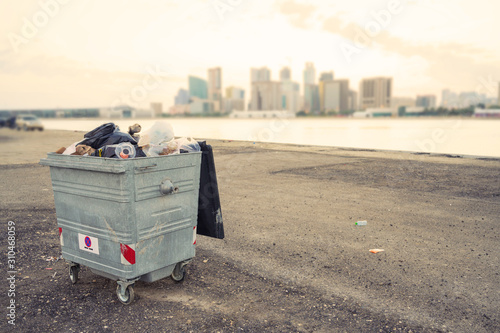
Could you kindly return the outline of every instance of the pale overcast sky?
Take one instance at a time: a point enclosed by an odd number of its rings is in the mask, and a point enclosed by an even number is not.
[[[250,86],[250,68],[266,66],[272,70],[272,80],[278,80],[282,66],[291,66],[293,80],[302,83],[305,62],[314,62],[318,76],[323,71],[334,71],[335,78],[349,78],[351,89],[358,90],[359,80],[364,77],[394,76],[394,95],[406,97],[432,93],[440,100],[441,90],[447,88],[456,91],[475,91],[496,97],[500,78],[500,43],[498,37],[500,30],[500,2],[488,0],[364,0],[338,1],[303,0],[65,0],[1,1],[0,40],[0,108],[104,107],[121,102],[146,107],[152,102],[162,102],[166,110],[173,102],[173,97],[179,88],[187,88],[187,75],[194,75],[206,78],[208,67],[222,66],[224,88],[232,85],[244,88],[248,98]]]

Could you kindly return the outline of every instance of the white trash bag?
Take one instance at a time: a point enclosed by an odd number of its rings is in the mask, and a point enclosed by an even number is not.
[[[192,138],[187,138],[183,137],[183,138],[174,139],[168,142],[164,142],[158,145],[149,145],[143,148],[143,152],[144,151],[148,157],[163,155],[168,155],[177,154],[181,153],[181,150],[189,153],[202,151],[197,141]]]
[[[139,148],[140,147],[159,145],[171,141],[174,137],[174,132],[171,124],[165,121],[156,121],[153,126],[141,134],[138,144]]]

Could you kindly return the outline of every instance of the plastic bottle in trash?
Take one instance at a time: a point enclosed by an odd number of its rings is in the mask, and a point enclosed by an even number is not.
[[[134,158],[136,154],[136,151],[134,147],[131,143],[125,142],[117,145],[116,145],[115,149],[115,153],[117,157],[121,159]]]
[[[357,221],[355,224],[355,225],[360,226],[362,226],[367,225],[367,221]]]

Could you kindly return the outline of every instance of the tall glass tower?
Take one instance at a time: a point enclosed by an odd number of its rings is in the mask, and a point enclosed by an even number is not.
[[[208,93],[208,86],[207,81],[197,77],[191,76],[190,75],[188,79],[189,81],[189,96],[192,97],[197,97],[201,99],[207,99]]]

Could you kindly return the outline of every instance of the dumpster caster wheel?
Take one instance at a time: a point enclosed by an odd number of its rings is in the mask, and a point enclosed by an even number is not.
[[[79,268],[78,266],[70,266],[69,271],[69,276],[72,283],[72,284],[76,284],[78,280],[78,276]]]
[[[182,263],[177,263],[171,276],[172,279],[176,282],[181,282],[185,279],[186,273],[184,265],[180,264]]]
[[[121,287],[122,286],[118,285],[116,290],[117,296],[120,302],[126,305],[131,304],[134,299],[134,290],[132,286],[130,285],[126,287],[124,296],[121,293]]]

